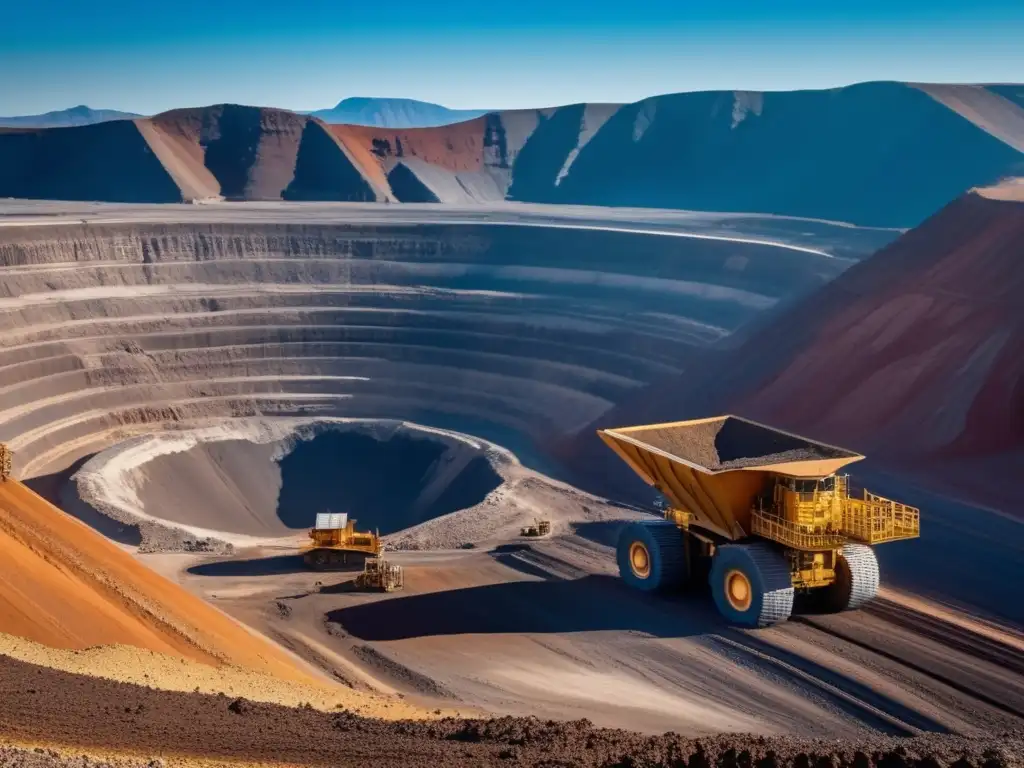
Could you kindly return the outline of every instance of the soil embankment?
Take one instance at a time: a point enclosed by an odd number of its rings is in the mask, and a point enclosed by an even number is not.
[[[159,687],[236,691],[257,699],[297,703],[296,694],[329,707],[336,703],[378,711],[383,705],[378,700],[332,687],[300,662],[197,597],[144,566],[124,550],[60,511],[13,479],[0,484],[0,629],[0,653],[57,668],[117,679],[129,679]]]

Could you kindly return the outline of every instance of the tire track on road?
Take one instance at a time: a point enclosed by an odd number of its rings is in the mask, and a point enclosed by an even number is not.
[[[927,732],[949,732],[943,725],[872,690],[867,686],[792,653],[787,652],[757,639],[750,633],[739,630],[730,630],[726,633],[713,635],[709,638],[715,643],[738,652],[760,666],[766,665],[799,685],[812,688],[842,711],[872,729],[894,736],[912,736]]]
[[[867,609],[871,614],[906,630],[971,657],[993,665],[1008,673],[1018,675],[1024,674],[1024,655],[1014,649],[947,622],[910,610],[881,603]],[[961,680],[926,662],[925,657],[913,658],[911,653],[898,651],[898,644],[888,648],[857,635],[856,631],[836,626],[826,619],[808,616],[795,616],[791,620],[811,627],[816,630],[932,679],[963,695],[1005,713],[1024,720],[1024,704],[1014,701],[1012,697],[1000,697],[980,689],[975,675]]]

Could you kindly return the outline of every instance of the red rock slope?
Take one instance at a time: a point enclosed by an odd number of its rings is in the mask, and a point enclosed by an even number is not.
[[[1024,448],[1024,308],[1024,203],[982,191],[967,194],[818,293],[753,341],[768,349],[793,350],[766,384],[738,402],[742,411],[901,460],[977,455]]]
[[[972,191],[777,318],[738,349],[679,381],[666,382],[606,413],[596,426],[678,419],[708,411],[730,411],[866,453],[871,458],[928,475],[937,485],[961,492],[981,502],[1007,508],[1021,499],[1019,478],[1024,476],[1024,194],[1020,181],[1010,181],[994,188]],[[589,437],[587,430],[579,435],[580,453]]]

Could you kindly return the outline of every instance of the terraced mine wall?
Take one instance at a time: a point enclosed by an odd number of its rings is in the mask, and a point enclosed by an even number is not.
[[[726,342],[740,327],[833,279],[847,261],[769,245],[605,231],[487,225],[121,224],[0,227],[0,437],[16,450],[15,472],[24,478],[50,473],[132,434],[209,417],[274,415],[386,417],[460,429],[504,443],[578,429],[637,388],[682,372],[697,350]]]

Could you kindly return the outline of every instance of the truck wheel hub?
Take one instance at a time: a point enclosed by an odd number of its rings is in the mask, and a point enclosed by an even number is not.
[[[638,578],[645,579],[649,577],[650,573],[650,557],[647,548],[643,542],[636,541],[631,544],[629,554],[630,563],[632,571]]]
[[[741,571],[735,569],[729,571],[725,577],[725,594],[728,601],[733,608],[739,611],[747,611],[751,605],[753,591],[748,577]]]

